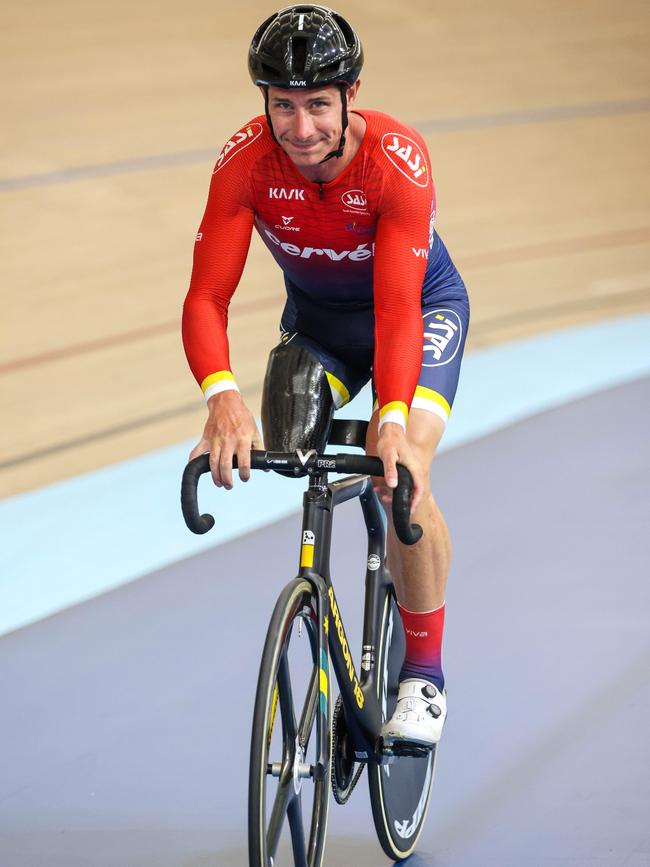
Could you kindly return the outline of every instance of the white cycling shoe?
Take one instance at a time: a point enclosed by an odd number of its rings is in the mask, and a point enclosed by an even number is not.
[[[386,741],[403,741],[427,747],[431,747],[439,742],[447,713],[446,690],[440,691],[436,686],[425,680],[410,678],[399,683],[398,700],[394,714],[382,727],[381,734]]]

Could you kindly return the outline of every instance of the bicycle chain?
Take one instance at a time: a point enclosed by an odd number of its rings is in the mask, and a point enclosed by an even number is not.
[[[345,791],[340,789],[336,779],[335,760],[335,754],[337,743],[337,735],[338,721],[342,713],[342,700],[340,694],[337,699],[333,716],[332,731],[332,744],[331,781],[332,791],[336,802],[341,805],[346,804],[355,788],[363,772],[365,764],[360,762],[352,781]]]

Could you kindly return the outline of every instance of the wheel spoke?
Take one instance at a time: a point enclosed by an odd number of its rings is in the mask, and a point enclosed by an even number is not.
[[[267,843],[268,853],[271,858],[275,857],[280,838],[285,817],[293,794],[293,780],[291,775],[280,778],[272,809],[267,832]]]
[[[309,686],[300,718],[298,733],[299,742],[306,753],[308,745],[318,706],[320,695],[320,669],[315,666],[312,671]]]
[[[278,673],[279,700],[280,704],[284,744],[294,744],[296,736],[296,722],[294,710],[292,685],[287,656],[288,645],[286,646],[281,656]]]
[[[292,842],[294,861],[295,867],[308,867],[307,857],[304,833],[302,813],[301,795],[299,794],[289,802],[288,811],[288,818],[291,831]]]

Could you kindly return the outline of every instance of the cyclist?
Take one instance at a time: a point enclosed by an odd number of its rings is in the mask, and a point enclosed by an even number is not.
[[[400,544],[389,525],[388,559],[405,628],[406,652],[395,713],[382,732],[388,738],[430,745],[439,741],[446,714],[446,695],[441,659],[445,588],[451,552],[447,526],[429,488],[429,470],[454,400],[469,317],[466,289],[434,227],[435,195],[426,145],[417,132],[383,113],[355,109],[364,54],[356,33],[344,18],[322,5],[296,5],[270,16],[256,31],[249,50],[249,73],[264,98],[264,113],[245,124],[223,147],[214,169],[206,210],[196,239],[191,284],[184,306],[183,337],[188,361],[208,404],[208,418],[201,438],[190,457],[209,451],[213,480],[219,487],[232,488],[232,457],[237,456],[241,480],[250,478],[249,450],[263,445],[253,417],[240,396],[230,364],[227,335],[228,306],[245,265],[253,225],[284,273],[287,298],[280,325],[281,339],[270,355],[263,389],[262,424],[266,449],[324,448],[332,413],[372,380],[376,398],[365,448],[383,460],[386,477],[374,481],[385,508],[397,482],[396,461],[406,464],[414,477],[413,519],[423,526],[423,539],[410,548]]]

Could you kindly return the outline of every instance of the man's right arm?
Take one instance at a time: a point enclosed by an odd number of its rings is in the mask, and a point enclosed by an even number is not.
[[[252,415],[242,400],[231,369],[227,333],[228,309],[231,298],[240,280],[250,244],[254,215],[246,196],[247,185],[242,174],[246,162],[242,160],[220,166],[219,162],[213,175],[207,206],[195,243],[192,277],[183,310],[183,342],[189,365],[204,394],[208,408],[208,417],[202,438],[189,457],[209,451],[213,478],[217,485],[232,486],[232,455],[237,454],[241,479],[249,476],[250,448],[259,446],[260,438]]]

